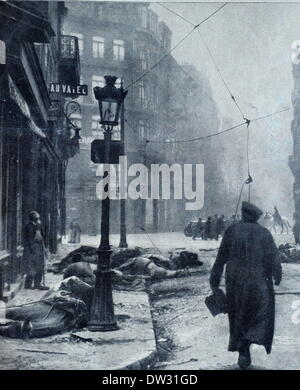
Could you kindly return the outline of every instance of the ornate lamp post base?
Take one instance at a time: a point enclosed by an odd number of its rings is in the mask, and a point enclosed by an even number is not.
[[[123,231],[125,230],[125,234],[124,232],[123,235],[121,230],[121,235],[120,239],[119,248],[128,248],[128,246],[126,238],[126,226]]]
[[[107,324],[103,325],[93,324],[90,323],[88,326],[88,329],[93,332],[103,332],[108,331],[106,332],[112,331],[119,330],[119,325],[118,327],[117,323],[113,324]]]
[[[128,248],[128,246],[127,242],[123,242],[121,241],[119,245],[119,248],[125,248],[123,249]]]
[[[112,271],[109,267],[112,250],[107,250],[99,249],[98,254],[98,268],[95,272],[96,278],[92,308],[91,309],[91,317],[87,328],[91,331],[111,331],[118,330],[119,328],[115,319],[113,302],[112,291],[112,284],[111,279],[112,275]]]

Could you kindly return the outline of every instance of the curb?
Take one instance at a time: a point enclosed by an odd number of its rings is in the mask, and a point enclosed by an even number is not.
[[[123,370],[148,370],[152,368],[157,361],[157,352],[156,350],[151,352],[142,358],[137,360],[129,361],[126,363],[118,366],[110,367],[106,369],[104,369],[108,371]]]
[[[156,340],[154,328],[152,315],[148,290],[146,289],[146,293],[148,300],[149,313],[151,320],[153,335],[154,347],[153,345],[149,348],[149,352],[146,352],[143,357],[141,357],[138,359],[134,358],[126,362],[119,365],[108,368],[107,370],[115,371],[116,370],[148,370],[152,368],[157,362],[157,357],[158,357],[156,345]]]

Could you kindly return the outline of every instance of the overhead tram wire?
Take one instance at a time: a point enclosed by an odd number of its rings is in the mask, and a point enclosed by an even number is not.
[[[248,120],[245,116],[241,108],[231,90],[228,84],[225,80],[217,63],[209,47],[204,40],[198,28],[197,27],[197,31],[201,40],[207,51],[218,73],[220,78],[234,103],[242,116],[244,120],[248,121]],[[172,10],[166,6],[161,3],[158,3],[161,7],[167,10],[171,13],[175,15],[183,20],[187,23],[195,27],[198,26],[180,14],[175,11]],[[225,2],[224,6],[228,4],[226,3]]]
[[[221,9],[227,5],[227,3],[225,3],[218,9],[207,18],[197,25],[196,25],[181,15],[165,6],[160,3],[158,3],[161,7],[166,9],[171,13],[176,15],[189,24],[193,26],[193,30],[191,30],[187,36],[182,39],[179,43],[156,64],[147,72],[130,85],[133,85],[146,75],[152,70],[160,63],[184,40],[195,30],[197,30],[198,34],[208,53],[224,85],[230,96],[240,113],[245,122],[228,129],[207,136],[201,137],[196,138],[188,140],[161,141],[151,140],[147,140],[147,142],[158,143],[180,143],[196,141],[205,139],[210,138],[229,131],[247,124],[247,139],[246,144],[247,152],[247,161],[248,177],[243,183],[239,197],[237,208],[238,208],[241,197],[243,190],[244,185],[248,183],[249,187],[248,199],[250,202],[250,184],[253,180],[250,173],[249,150],[249,127],[251,122],[244,114],[241,108],[232,92],[224,78],[213,55],[211,50],[204,40],[198,28],[199,26],[211,17]],[[270,114],[264,117],[256,118],[254,121],[260,120],[276,114],[290,109],[285,109],[272,114]]]
[[[209,47],[204,40],[198,28],[197,30],[198,34],[210,57],[215,67],[218,74],[230,96],[237,108],[244,120],[247,127],[246,153],[247,161],[248,178],[243,182],[241,189],[238,202],[237,207],[238,208],[243,190],[245,184],[249,184],[248,191],[248,200],[250,203],[251,184],[253,180],[250,173],[249,148],[249,141],[250,131],[249,127],[251,122],[244,114],[241,108],[232,92],[224,78],[216,61]],[[193,23],[181,15],[165,6],[160,3],[157,3],[162,7],[166,9],[171,13],[179,17],[190,25],[194,25]],[[255,121],[259,120],[261,118],[256,118]],[[282,110],[285,111],[287,110]],[[236,211],[237,213],[237,208]]]
[[[248,202],[250,202],[251,190],[251,184],[253,181],[252,177],[250,173],[249,150],[249,135],[250,131],[249,127],[251,122],[245,115],[228,85],[224,78],[218,65],[212,53],[212,52],[207,44],[204,40],[199,30],[197,30],[198,34],[212,61],[219,76],[222,81],[225,88],[228,92],[231,98],[241,115],[244,120],[247,127],[246,153],[247,163],[247,171],[248,177],[242,184],[237,204],[235,212],[236,217],[238,210],[245,183],[248,185]]]
[[[200,38],[209,55],[214,66],[223,84],[241,115],[245,122],[239,126],[246,124],[247,126],[247,134],[246,147],[247,167],[248,177],[242,184],[237,205],[236,207],[235,214],[236,216],[245,184],[249,185],[248,186],[248,201],[250,202],[251,187],[251,183],[253,180],[250,173],[249,150],[249,134],[250,136],[249,126],[251,121],[246,117],[236,99],[224,78],[218,65],[209,47],[204,40],[198,28],[197,31]],[[181,15],[165,6],[160,3],[157,3],[162,7],[169,11],[171,13],[176,15],[189,24],[195,26],[193,23]],[[210,136],[210,137],[224,133],[220,132]],[[225,130],[224,132],[234,130],[230,128]]]
[[[161,6],[163,8],[167,10],[171,13],[177,16],[189,24],[195,27],[196,25],[184,17],[180,14],[175,11],[172,10],[163,4],[159,2],[157,4]],[[226,2],[225,5],[227,4]]]
[[[135,80],[125,87],[127,90],[132,87],[141,80],[145,77],[164,61],[167,57],[169,57],[172,52],[182,43],[196,30],[204,23],[212,17],[228,4],[226,3],[225,3],[217,9],[211,14],[196,25],[193,25],[193,29],[188,32],[185,36],[162,57],[153,65],[145,72]]]
[[[230,96],[237,108],[241,115],[244,120],[248,120],[247,119],[231,90],[229,87],[228,83],[225,80],[217,63],[209,47],[204,40],[199,30],[197,30],[198,33],[200,38],[208,53],[214,65],[219,76],[222,81],[224,86],[228,92]]]
[[[242,126],[247,125],[247,128],[249,123],[249,122],[245,120],[245,121],[229,128],[220,131],[215,133],[210,134],[205,136],[193,138],[192,139],[174,140],[163,140],[165,141],[153,140],[149,139],[148,142],[153,143],[165,144],[178,143],[182,143],[198,141],[204,140],[209,138],[214,137],[233,130]],[[291,108],[287,108],[270,114],[253,119],[253,120],[250,121],[253,122],[265,119],[283,112],[291,110],[289,109]]]

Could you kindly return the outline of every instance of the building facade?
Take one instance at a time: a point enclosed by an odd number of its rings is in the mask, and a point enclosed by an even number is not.
[[[73,58],[73,68],[64,68],[67,55],[70,51],[61,33],[62,23],[66,10],[64,2],[0,1],[0,39],[2,51],[0,89],[0,248],[0,300],[8,297],[14,283],[19,282],[23,273],[22,260],[24,226],[28,220],[29,211],[36,210],[40,213],[44,229],[46,245],[51,253],[56,251],[59,238],[64,232],[65,196],[65,176],[66,162],[71,155],[68,151],[72,137],[68,134],[63,113],[65,100],[61,95],[50,95],[48,86],[52,82],[63,81],[63,73],[68,69],[72,69],[75,83],[79,65],[78,56]],[[78,46],[77,38],[73,38],[73,50]]]
[[[291,124],[291,128],[293,139],[293,154],[289,158],[289,165],[294,176],[293,195],[294,193],[294,208],[295,206],[294,218],[295,222],[300,223],[300,65],[297,56],[295,61],[294,60],[292,71],[293,71],[294,87],[292,94],[292,101],[294,112],[294,116]],[[297,55],[298,57],[299,51],[297,51]]]
[[[99,166],[90,162],[90,144],[93,139],[103,139],[103,133],[99,123],[99,109],[93,95],[93,86],[104,86],[104,75],[116,75],[128,91],[125,101],[125,152],[129,163],[142,163],[146,165],[189,161],[194,163],[204,161],[197,144],[188,147],[178,144],[166,144],[164,140],[187,138],[195,134],[199,135],[203,129],[215,130],[218,123],[216,106],[213,101],[211,112],[206,115],[205,107],[207,93],[205,84],[190,75],[191,69],[184,70],[171,55],[166,56],[171,47],[172,33],[165,23],[161,22],[148,3],[77,2],[70,3],[69,10],[64,26],[64,33],[78,37],[81,56],[81,82],[89,86],[89,95],[79,99],[82,109],[82,115],[73,118],[82,126],[80,152],[69,164],[67,176],[67,198],[68,224],[77,217],[84,232],[91,235],[100,233],[101,203],[96,194],[96,186],[101,174]],[[185,212],[184,201],[179,200],[147,199],[127,200],[127,231],[166,231],[182,229],[186,219],[192,216]],[[120,206],[118,200],[111,200],[111,232],[119,233],[119,224]],[[113,139],[119,139],[121,130],[116,128]],[[215,115],[215,121],[210,122],[210,114]],[[196,98],[191,96],[191,91],[197,91]],[[165,55],[164,60],[154,67]],[[197,114],[202,111],[203,117]]]

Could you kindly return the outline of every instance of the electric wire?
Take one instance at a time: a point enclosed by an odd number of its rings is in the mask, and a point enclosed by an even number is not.
[[[158,141],[160,140],[147,139],[147,142],[152,143],[164,144],[183,143],[198,141],[200,141],[220,135],[246,125],[249,126],[250,120],[246,121],[238,124],[220,131],[205,136],[197,137],[189,139],[175,140],[168,140]],[[267,115],[258,117],[250,121],[252,122],[262,120],[281,113],[290,110],[290,108],[285,108],[285,109],[277,111]],[[132,127],[130,126],[131,130],[133,131]],[[128,121],[126,118],[126,122],[128,123]]]
[[[168,57],[169,57],[172,52],[182,43],[200,26],[212,17],[228,4],[224,3],[223,5],[218,8],[212,13],[196,25],[193,25],[193,28],[181,39],[162,57],[153,65],[145,72],[135,80],[128,85],[125,89],[127,89],[127,90],[133,86],[140,81],[151,72],[158,66]]]
[[[231,90],[231,89],[225,79],[215,59],[211,50],[205,41],[200,32],[198,28],[197,27],[197,31],[204,47],[205,47],[218,74],[230,96],[240,113],[244,120],[247,120],[241,108]],[[180,14],[175,11],[172,10],[164,5],[160,3],[158,3],[160,6],[167,10],[171,13],[177,16],[189,24],[195,27],[197,26],[189,20],[184,17]],[[224,6],[227,4],[226,2]]]

